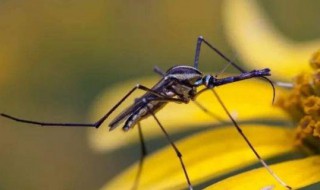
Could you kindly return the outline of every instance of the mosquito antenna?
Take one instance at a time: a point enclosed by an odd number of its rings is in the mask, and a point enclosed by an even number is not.
[[[227,69],[231,64],[228,62],[228,64],[224,66],[224,68],[217,73],[216,72],[215,77],[219,77],[217,76],[220,75],[226,71]]]
[[[228,62],[221,71],[216,74],[215,77],[219,77],[217,76],[223,73],[228,69],[231,64],[232,63]],[[232,59],[237,59],[235,57]]]

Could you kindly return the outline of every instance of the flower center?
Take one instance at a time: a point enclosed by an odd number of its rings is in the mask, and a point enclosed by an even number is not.
[[[320,50],[314,54],[310,60],[310,64],[314,72],[308,73],[303,73],[297,76],[294,81],[292,90],[287,94],[281,94],[279,98],[277,99],[276,104],[287,112],[297,124],[296,137],[296,142],[300,144],[305,138],[311,136],[316,138],[320,138]]]

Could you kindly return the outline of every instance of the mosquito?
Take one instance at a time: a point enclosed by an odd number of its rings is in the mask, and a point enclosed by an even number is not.
[[[248,72],[241,68],[224,55],[224,54],[212,45],[200,35],[197,40],[194,62],[193,66],[180,65],[172,67],[165,72],[161,71],[158,67],[154,67],[154,71],[162,76],[162,79],[151,88],[138,84],[135,86],[99,120],[93,123],[61,123],[43,122],[23,119],[2,113],[1,116],[19,122],[42,126],[84,127],[90,127],[99,128],[104,121],[136,90],[141,90],[146,92],[142,96],[135,99],[134,103],[114,118],[109,124],[109,131],[114,130],[119,124],[124,123],[122,129],[127,131],[137,125],[141,144],[141,155],[138,170],[133,187],[133,189],[137,189],[144,159],[147,154],[142,130],[140,125],[140,121],[148,117],[153,117],[157,124],[161,129],[163,133],[175,152],[179,160],[189,189],[192,190],[193,187],[183,160],[181,153],[157,117],[156,112],[160,111],[167,103],[171,102],[188,104],[190,101],[195,102],[198,107],[208,114],[211,114],[207,109],[196,101],[196,97],[205,91],[211,90],[217,99],[239,133],[243,138],[254,154],[261,163],[274,178],[279,183],[288,189],[292,188],[279,178],[271,169],[261,157],[247,138],[218,95],[214,90],[215,87],[235,82],[252,78],[262,78],[268,81],[271,85],[273,89],[273,99],[275,90],[271,80],[266,77],[270,75],[270,69],[266,68],[261,70],[253,70]],[[198,69],[199,65],[200,50],[203,43],[220,56],[231,65],[241,72],[241,74],[224,78],[220,78],[209,74],[205,75]],[[196,91],[200,86],[204,87],[201,91]]]

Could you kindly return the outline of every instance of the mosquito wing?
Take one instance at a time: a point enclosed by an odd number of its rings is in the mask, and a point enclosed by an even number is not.
[[[118,115],[110,122],[109,127],[114,128],[121,123],[138,110],[145,106],[146,104],[147,103],[143,102],[141,98],[137,100],[136,99],[135,103],[128,107],[122,112]],[[143,96],[144,97],[147,95]]]
[[[157,98],[158,96],[149,92],[147,92],[139,98],[135,100],[134,104],[133,104],[127,108],[122,112],[118,115],[110,122],[109,127],[114,128],[119,124],[138,111],[142,108],[146,106],[146,103],[142,100],[145,99],[149,101]],[[161,80],[151,88],[154,91],[162,93],[164,89],[167,85],[168,87],[168,82],[171,83],[170,81],[167,81],[163,79]],[[156,106],[152,109],[155,109],[159,107],[160,106]],[[160,104],[155,102],[152,104]]]

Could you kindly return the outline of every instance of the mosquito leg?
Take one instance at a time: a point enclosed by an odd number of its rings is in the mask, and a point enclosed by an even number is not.
[[[276,174],[267,164],[261,157],[255,149],[251,143],[245,135],[235,120],[231,115],[229,111],[227,109],[225,105],[222,101],[220,97],[214,89],[212,89],[212,91],[215,96],[226,113],[236,128],[237,130],[246,142],[255,155],[261,163],[267,170],[280,184],[288,189],[293,189],[288,185],[278,176]]]
[[[138,187],[142,171],[144,159],[146,157],[147,153],[147,152],[144,139],[140,123],[139,121],[137,124],[139,134],[139,138],[141,147],[141,154],[138,167],[137,174],[134,181],[134,186],[133,184],[132,190],[136,190]]]
[[[165,76],[165,72],[161,70],[158,66],[154,66],[154,69],[153,69],[155,73],[156,73],[164,77]]]
[[[2,113],[0,115],[4,117],[18,122],[32,124],[42,126],[54,126],[71,127],[95,127],[95,124],[85,123],[57,123],[43,122],[28,120],[19,118],[9,115]]]
[[[222,123],[225,122],[223,118],[220,117],[214,113],[209,110],[204,106],[197,101],[195,100],[193,100],[193,101],[198,108],[199,108],[208,115],[220,122]]]
[[[149,88],[139,84],[138,84],[128,92],[114,107],[98,121],[95,124],[96,128],[98,128],[109,116],[114,110],[118,108],[119,105],[120,107],[120,104],[126,100],[134,91],[138,89],[143,90],[147,92],[151,93],[161,98],[165,97],[167,97]]]
[[[203,37],[201,36],[199,36],[197,40],[197,43],[195,53],[194,64],[194,68],[198,69],[199,63],[200,54],[202,41],[203,41]]]
[[[197,40],[196,50],[194,62],[194,67],[197,68],[198,68],[199,64],[200,51],[202,42],[207,45],[210,49],[214,51],[221,57],[235,68],[241,72],[244,73],[247,71],[245,70],[239,66],[220,51],[215,47],[212,45],[201,36],[199,36]],[[273,91],[273,97],[272,102],[274,102],[275,96],[275,89],[273,83],[275,83],[266,77],[263,76],[259,78],[262,78],[268,81],[272,87]]]
[[[226,56],[220,51],[208,42],[201,36],[199,36],[197,40],[196,50],[194,62],[194,67],[197,68],[198,68],[199,64],[200,51],[202,42],[206,44],[210,49],[214,51],[225,60],[234,67],[241,72],[246,72],[245,70],[240,67],[235,63],[233,62]]]
[[[53,126],[72,127],[93,127],[97,128],[101,126],[101,125],[113,112],[116,109],[120,106],[120,104],[124,102],[135,90],[139,89],[153,94],[160,97],[165,97],[157,92],[142,85],[138,84],[130,90],[115,106],[110,109],[108,113],[107,113],[100,119],[97,122],[93,123],[60,123],[46,122],[42,122],[30,120],[23,119],[19,118],[3,113],[0,114],[0,115],[4,117],[18,122],[25,123],[42,126]]]
[[[153,117],[156,121],[159,126],[163,132],[165,134],[166,138],[169,142],[173,148],[175,152],[178,157],[180,162],[185,176],[188,184],[189,190],[192,190],[193,188],[188,175],[185,165],[182,159],[182,155],[179,150],[176,146],[173,141],[168,134],[163,126],[155,115],[151,109],[147,106],[149,112]]]

